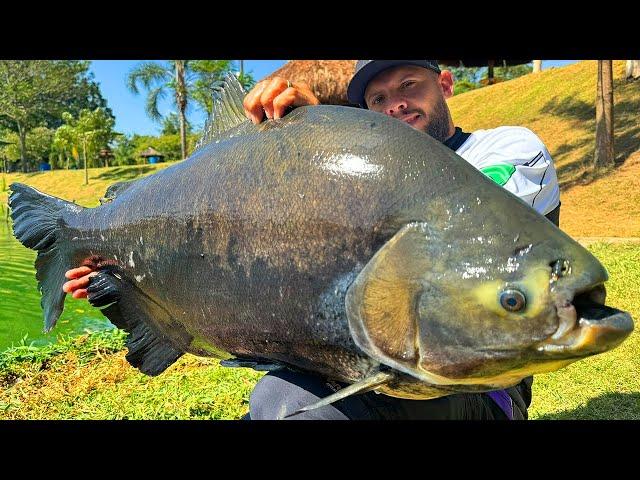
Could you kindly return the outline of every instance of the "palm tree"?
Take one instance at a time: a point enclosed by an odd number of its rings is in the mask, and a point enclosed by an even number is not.
[[[232,71],[234,67],[234,62],[230,60],[173,60],[162,63],[154,62],[143,62],[134,68],[128,75],[127,82],[129,88],[135,95],[139,93],[138,86],[139,82],[148,92],[145,110],[154,121],[161,121],[163,117],[158,110],[158,101],[166,96],[168,92],[172,92],[179,117],[182,155],[183,159],[187,157],[186,138],[187,123],[186,114],[190,100],[194,100],[198,105],[209,113],[212,109],[212,96],[221,85],[226,74]],[[251,75],[244,74],[243,79],[247,85],[251,85],[253,81]]]
[[[168,91],[173,93],[175,104],[178,110],[180,122],[181,148],[182,158],[187,158],[186,143],[186,113],[189,95],[186,74],[189,64],[189,60],[172,60],[162,64],[155,62],[143,62],[137,66],[128,74],[127,83],[130,90],[135,94],[139,94],[138,83],[141,83],[148,92],[145,109],[150,118],[160,122],[163,118],[158,109],[158,101],[166,96]]]

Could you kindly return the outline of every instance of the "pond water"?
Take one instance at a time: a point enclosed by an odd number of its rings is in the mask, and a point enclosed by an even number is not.
[[[67,296],[65,302],[65,308],[55,328],[48,334],[43,333],[44,323],[34,265],[37,253],[21,245],[11,234],[11,219],[6,220],[6,212],[2,212],[0,220],[0,351],[14,345],[19,345],[23,339],[29,344],[40,345],[55,342],[60,334],[67,336],[92,331],[114,328],[110,322],[95,308],[90,306],[86,300],[77,300]]]

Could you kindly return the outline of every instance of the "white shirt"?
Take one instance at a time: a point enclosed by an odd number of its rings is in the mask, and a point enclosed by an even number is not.
[[[546,215],[557,207],[560,203],[558,182],[555,168],[550,153],[540,139],[530,130],[524,127],[504,126],[488,130],[478,130],[472,133],[455,152],[461,156],[483,173],[512,193],[519,197],[541,214]]]

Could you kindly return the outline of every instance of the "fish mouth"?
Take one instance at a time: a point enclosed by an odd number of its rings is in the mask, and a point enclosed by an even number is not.
[[[555,306],[559,322],[558,329],[551,337],[537,345],[537,350],[548,356],[566,358],[579,358],[607,351],[617,346],[633,331],[634,325],[630,313],[605,305],[606,295],[606,289],[603,282],[586,287],[575,292],[573,298],[563,295],[556,297]]]

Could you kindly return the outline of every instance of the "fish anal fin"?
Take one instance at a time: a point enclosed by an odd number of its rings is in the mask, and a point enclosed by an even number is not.
[[[113,270],[101,270],[91,280],[87,290],[89,303],[102,308],[102,312],[114,325],[128,333],[126,345],[129,350],[126,357],[130,364],[147,375],[154,376],[161,373],[185,353],[183,345],[189,345],[192,338],[163,308]],[[171,339],[165,332],[171,333]]]

